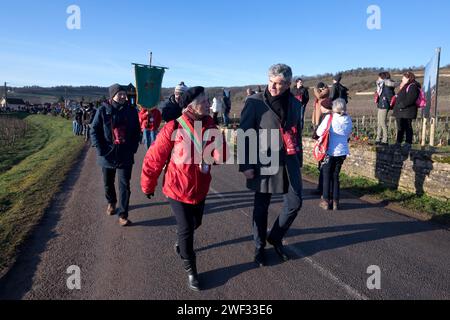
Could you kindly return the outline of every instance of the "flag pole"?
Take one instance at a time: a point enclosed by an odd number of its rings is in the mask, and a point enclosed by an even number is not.
[[[438,117],[437,109],[438,107],[438,96],[439,78],[439,74],[441,49],[440,47],[436,49],[437,59],[437,75],[436,86],[435,90],[436,90],[435,94],[434,109],[434,116],[433,114],[431,120],[430,135],[430,146],[434,147],[435,143],[435,133]]]
[[[151,51],[150,53],[150,63],[149,64],[151,68],[152,65],[152,57],[153,53]]]

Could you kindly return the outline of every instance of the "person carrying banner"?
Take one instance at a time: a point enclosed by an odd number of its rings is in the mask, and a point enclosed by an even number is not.
[[[247,188],[255,192],[253,216],[253,230],[255,246],[255,263],[260,267],[266,265],[266,256],[265,251],[266,241],[274,247],[275,251],[282,260],[286,261],[290,258],[283,246],[282,240],[286,233],[297,216],[302,206],[302,187],[301,168],[303,163],[301,127],[301,104],[289,91],[292,78],[292,71],[290,67],[284,64],[278,64],[270,67],[268,74],[269,78],[269,84],[265,92],[256,94],[247,98],[241,117],[240,129],[242,129],[244,134],[256,132],[257,142],[257,160],[255,165],[250,159],[255,157],[251,155],[250,141],[246,138],[245,147],[245,156],[243,160],[239,155],[239,171],[243,173],[247,181]],[[284,194],[284,203],[282,211],[276,220],[267,237],[267,229],[268,211],[273,194]],[[261,157],[266,157],[270,154],[271,159],[279,159],[269,164],[261,162]],[[273,147],[271,141],[277,141]]]
[[[177,229],[178,241],[175,246],[177,252],[182,260],[184,268],[188,275],[188,285],[190,289],[197,291],[201,289],[197,273],[196,256],[194,249],[194,231],[200,227],[205,207],[205,200],[208,193],[211,181],[211,164],[222,163],[226,160],[226,145],[222,134],[217,128],[209,114],[210,105],[203,87],[192,87],[183,94],[180,105],[184,110],[182,115],[178,119],[171,121],[164,126],[158,136],[154,145],[148,150],[144,160],[141,176],[141,188],[150,200],[153,195],[160,175],[165,167],[162,191],[167,197],[177,222]]]
[[[175,87],[174,94],[163,104],[162,109],[162,118],[166,123],[176,119],[180,117],[182,113],[182,108],[179,104],[181,100],[183,93],[187,91],[188,87],[183,83],[185,82],[181,82],[180,84]]]
[[[106,198],[108,202],[107,215],[114,215],[116,212],[116,207],[117,199],[115,187],[115,177],[117,172],[119,179],[119,207],[117,211],[119,218],[119,224],[126,227],[132,223],[128,218],[128,213],[130,194],[130,184],[132,169],[134,162],[134,155],[138,150],[140,139],[140,128],[137,110],[128,103],[126,88],[123,87],[118,84],[114,84],[109,89],[110,99],[110,103],[103,103],[98,109],[93,122],[91,136],[92,144],[97,150],[98,158],[97,162],[102,168],[105,192]]]
[[[143,136],[144,141],[148,150],[155,140],[162,120],[161,113],[157,108],[153,108],[149,109],[141,107],[141,109],[139,113],[139,117],[140,125]]]

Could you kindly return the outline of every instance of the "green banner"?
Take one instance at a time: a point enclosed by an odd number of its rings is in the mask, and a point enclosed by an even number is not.
[[[136,88],[137,92],[137,104],[145,108],[152,108],[158,105],[160,101],[162,82],[165,71],[163,68],[153,67],[141,65],[135,65]]]

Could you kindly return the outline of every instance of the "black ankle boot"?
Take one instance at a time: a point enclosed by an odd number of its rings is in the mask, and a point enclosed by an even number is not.
[[[190,289],[196,291],[201,291],[199,283],[197,269],[196,264],[196,260],[195,258],[193,259],[183,260],[183,262],[185,270],[188,274],[188,285]]]

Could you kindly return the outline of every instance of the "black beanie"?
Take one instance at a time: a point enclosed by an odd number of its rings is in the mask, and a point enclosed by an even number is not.
[[[127,91],[124,87],[116,83],[109,87],[109,93],[110,99],[113,99],[116,94],[121,91]]]
[[[182,96],[179,104],[182,109],[186,108],[186,107],[200,95],[205,92],[205,88],[200,86],[196,86],[198,87],[192,87],[187,90]]]

